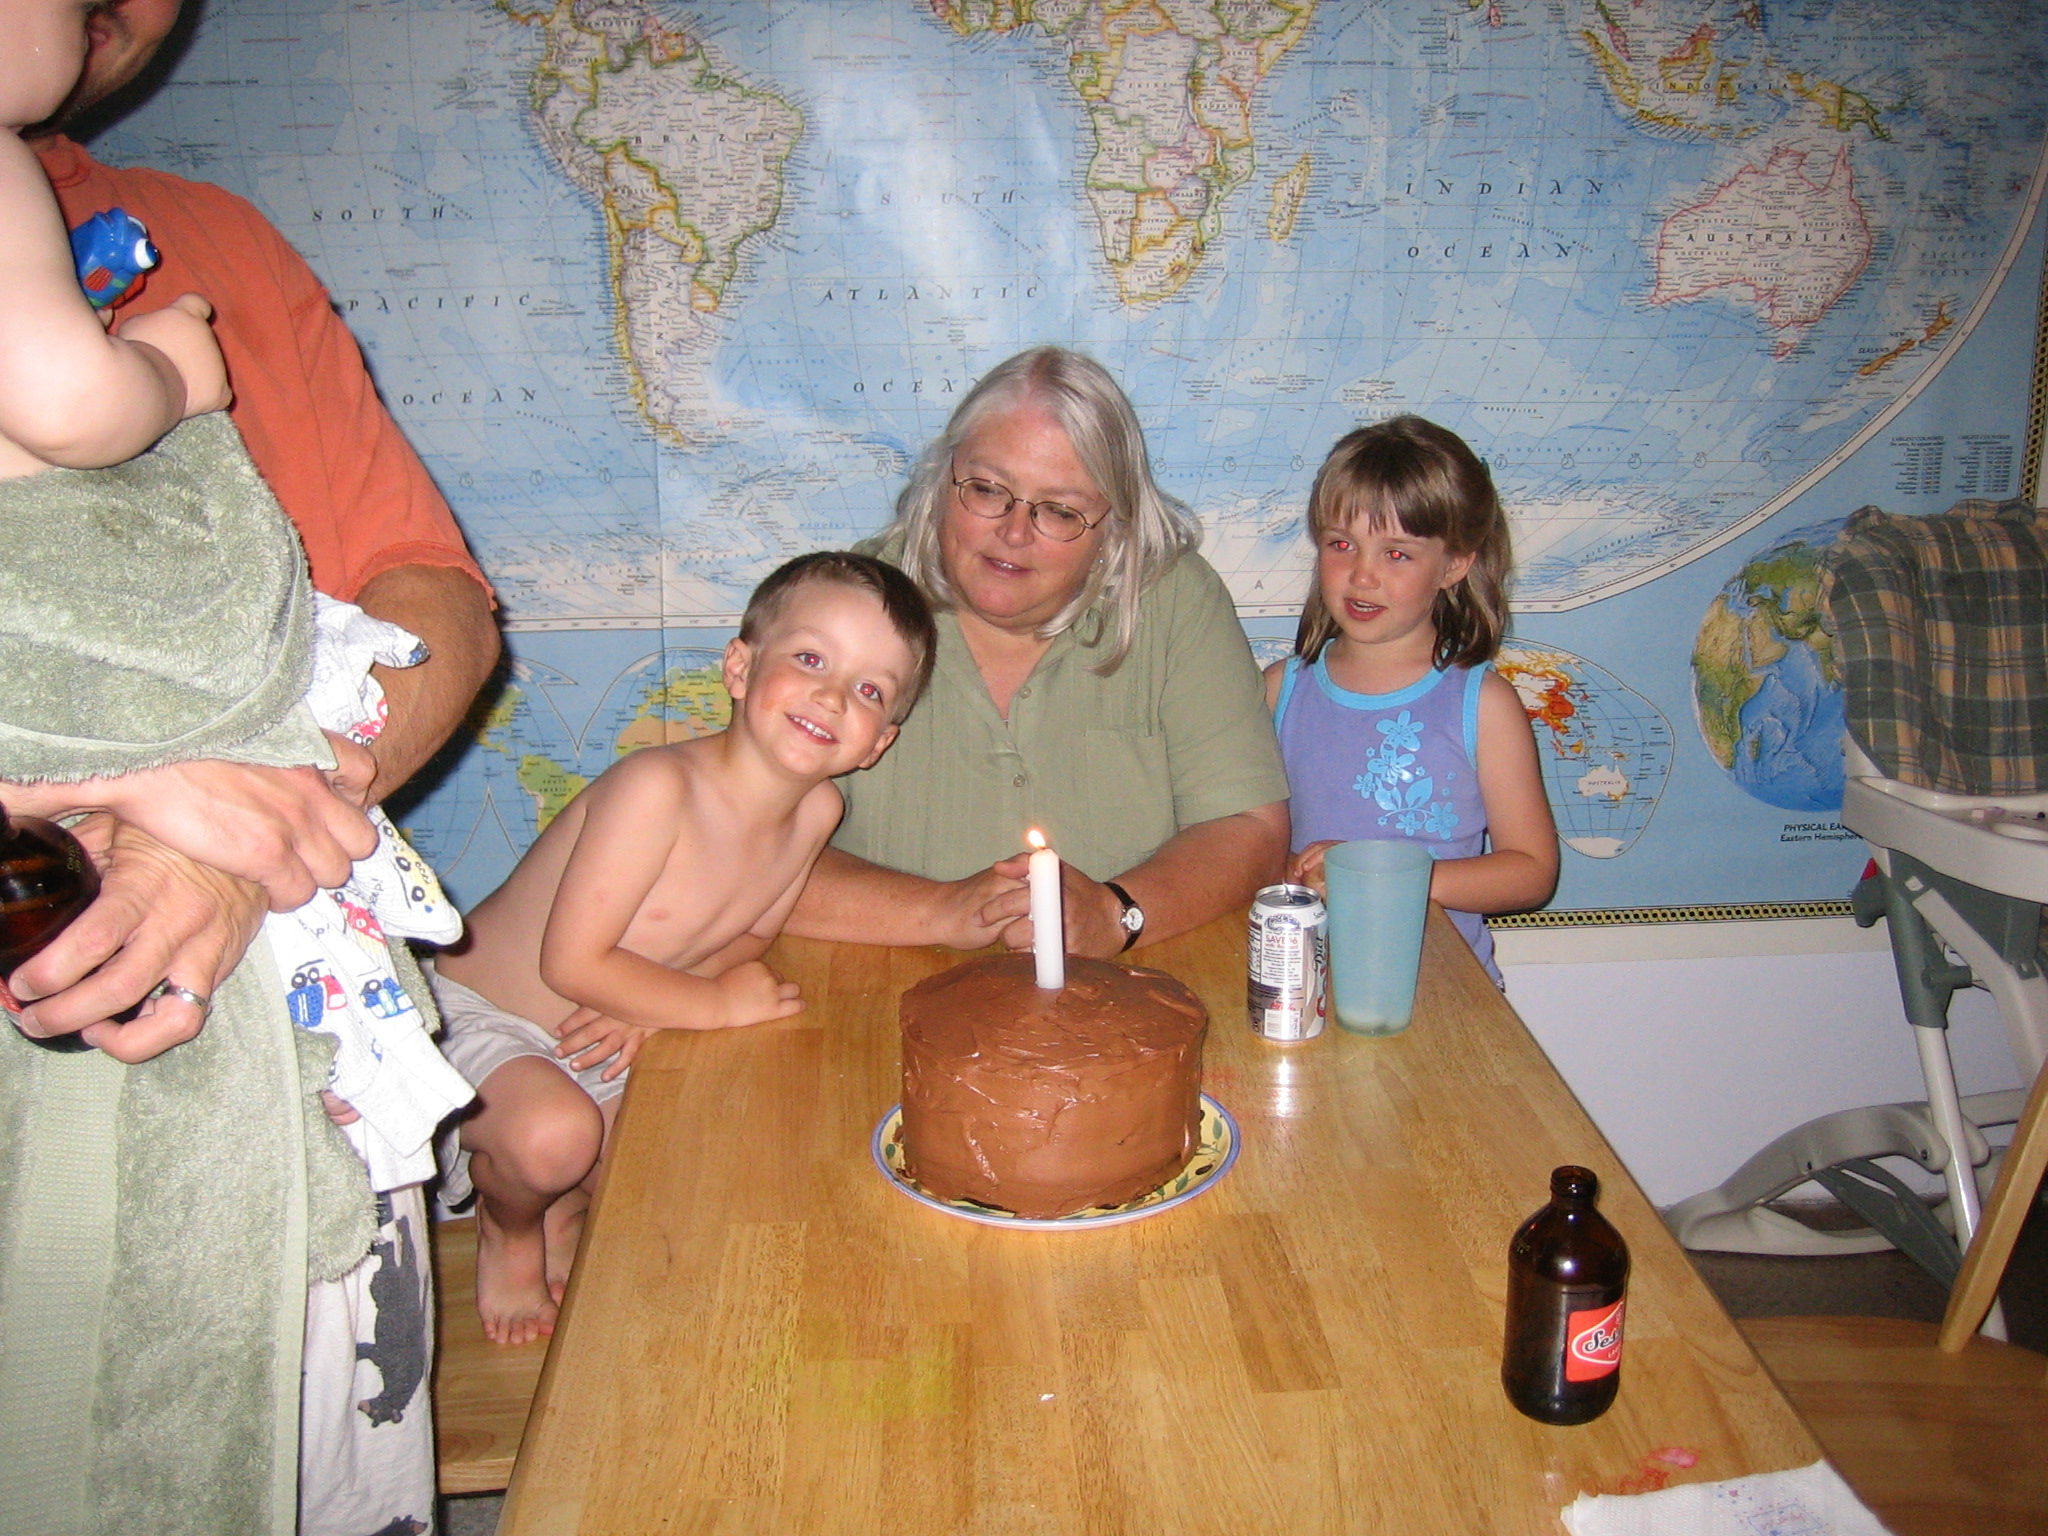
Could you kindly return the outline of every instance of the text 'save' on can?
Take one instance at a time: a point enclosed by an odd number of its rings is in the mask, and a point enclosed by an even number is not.
[[[1327,915],[1323,900],[1310,888],[1297,885],[1274,885],[1259,890],[1250,909],[1247,990],[1249,1023],[1253,1034],[1279,1043],[1312,1039],[1324,1029],[1327,1006]]]

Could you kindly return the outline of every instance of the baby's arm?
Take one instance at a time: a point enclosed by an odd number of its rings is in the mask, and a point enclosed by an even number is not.
[[[120,335],[109,335],[79,287],[62,215],[34,153],[13,133],[0,130],[0,317],[0,436],[49,465],[84,469],[122,462],[147,448],[186,415],[222,408],[229,400],[224,367],[207,321],[211,308],[197,295],[183,295],[168,308],[125,323]]]
[[[621,941],[673,855],[697,841],[682,775],[667,754],[646,753],[625,759],[585,792],[586,816],[553,900],[541,945],[540,978],[555,994],[624,1024],[645,1028],[726,1028],[790,1016],[802,1008],[795,985],[783,982],[756,960],[709,978],[673,968],[621,947]],[[693,911],[686,891],[667,920],[686,944],[690,930],[707,931],[719,915],[709,908]]]
[[[1520,911],[1541,905],[1555,891],[1560,855],[1553,820],[1542,781],[1534,736],[1525,710],[1511,684],[1491,671],[1483,679],[1478,715],[1477,774],[1487,817],[1490,852],[1470,858],[1438,861],[1432,875],[1431,898],[1450,909],[1481,913]]]

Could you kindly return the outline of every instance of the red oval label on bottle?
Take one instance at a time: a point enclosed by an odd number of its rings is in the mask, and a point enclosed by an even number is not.
[[[1608,1375],[1618,1368],[1621,1357],[1625,1298],[1610,1305],[1572,1312],[1568,1317],[1565,1376],[1568,1381],[1588,1381]]]

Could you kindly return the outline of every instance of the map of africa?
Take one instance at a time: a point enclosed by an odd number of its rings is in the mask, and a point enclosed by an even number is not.
[[[1750,795],[1788,810],[1820,812],[1840,808],[1845,781],[1840,742],[1846,717],[1832,637],[1823,629],[1819,603],[1822,553],[1840,532],[1838,523],[1792,531],[1744,565],[1710,604],[1694,650],[1694,699],[1700,730],[1716,760]]]
[[[485,893],[567,793],[646,733],[712,718],[662,689],[711,665],[752,583],[791,553],[850,542],[881,526],[911,461],[983,368],[1042,339],[1082,346],[1108,364],[1136,401],[1164,487],[1191,509],[1255,639],[1285,634],[1309,569],[1300,509],[1326,446],[1357,422],[1412,409],[1465,434],[1495,472],[1516,533],[1518,635],[1568,683],[1509,658],[1553,765],[1552,797],[1570,847],[1562,906],[1807,896],[1838,883],[1834,866],[1780,848],[1768,806],[1713,765],[1714,744],[1692,728],[1690,649],[1708,603],[1783,516],[1799,526],[1846,513],[1839,488],[1910,511],[1968,494],[2015,494],[2031,333],[2036,286],[2048,19],[2037,5],[1809,7],[1758,0],[1392,0],[819,0],[666,6],[646,0],[227,0],[209,8],[167,87],[95,141],[95,152],[212,179],[254,198],[319,270],[497,587],[519,669],[461,761],[407,823],[464,902]],[[1756,859],[1681,841],[1724,786],[1754,829]],[[1964,349],[2002,395],[1971,394],[1945,364]],[[1568,752],[1544,710],[1569,697],[1581,736]],[[1914,478],[1898,467],[1902,436],[1922,440]]]

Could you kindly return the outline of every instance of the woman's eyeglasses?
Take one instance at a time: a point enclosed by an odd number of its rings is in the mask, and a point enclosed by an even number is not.
[[[1024,505],[1033,527],[1041,534],[1055,541],[1072,542],[1100,523],[1109,515],[1107,511],[1092,521],[1075,508],[1056,501],[1027,502],[999,483],[977,477],[967,477],[952,481],[963,507],[973,515],[992,520],[1005,518],[1016,505]]]

